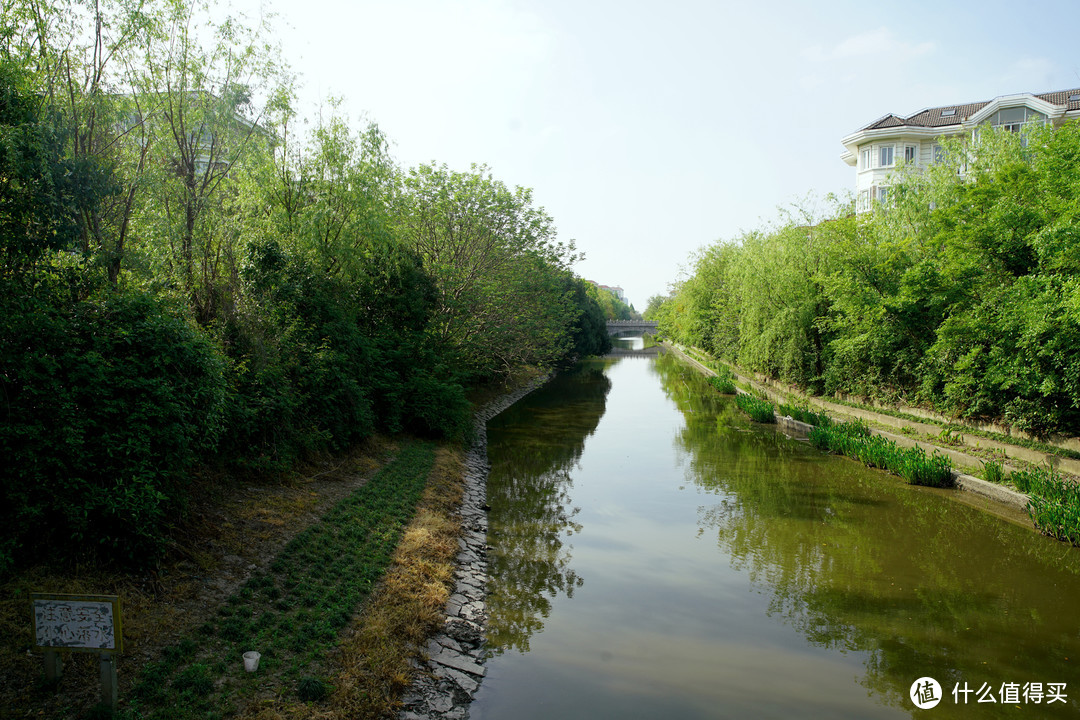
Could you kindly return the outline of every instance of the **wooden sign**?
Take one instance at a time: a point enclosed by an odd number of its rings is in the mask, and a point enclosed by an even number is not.
[[[36,647],[43,649],[64,649],[74,651],[109,653],[122,651],[122,629],[119,597],[106,595],[72,595],[32,593],[34,642]]]

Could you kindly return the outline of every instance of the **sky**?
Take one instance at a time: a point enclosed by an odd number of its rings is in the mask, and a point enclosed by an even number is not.
[[[581,277],[621,288],[638,311],[691,269],[695,251],[778,221],[781,207],[822,205],[820,197],[853,192],[856,172],[841,160],[841,138],[888,113],[907,115],[928,107],[989,100],[1002,95],[1080,88],[1080,47],[1071,33],[1080,25],[1080,1],[1041,0],[1037,5],[993,0],[911,0],[907,2],[667,0],[656,2],[584,0],[232,0],[235,9],[253,15],[272,9],[284,58],[300,76],[302,111],[313,118],[327,95],[342,99],[342,111],[359,127],[373,120],[392,141],[392,153],[402,168],[434,162],[462,171],[483,163],[506,185],[533,188],[535,202],[552,216],[561,240],[573,239],[586,258],[574,267]]]

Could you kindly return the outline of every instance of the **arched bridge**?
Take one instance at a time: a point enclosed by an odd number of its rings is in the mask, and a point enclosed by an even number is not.
[[[657,323],[655,322],[640,320],[617,320],[606,322],[608,333],[614,336],[624,334],[635,334],[642,333],[655,334],[657,329]]]

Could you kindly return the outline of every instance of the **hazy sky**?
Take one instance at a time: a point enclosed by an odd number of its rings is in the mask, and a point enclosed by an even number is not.
[[[842,137],[887,113],[911,114],[925,107],[988,100],[1000,95],[1080,88],[1080,56],[1074,32],[1080,25],[1080,3],[1075,0],[1001,1],[910,0],[902,4],[843,0],[724,2],[669,0],[658,2],[567,0],[280,0],[266,4],[279,14],[278,28],[286,59],[301,75],[308,114],[314,115],[320,96],[338,95],[350,117],[374,120],[392,140],[394,157],[405,167],[433,161],[464,171],[473,163],[486,163],[503,183],[534,188],[534,200],[553,216],[561,239],[574,239],[587,258],[575,268],[582,277],[622,287],[639,311],[651,295],[665,293],[696,249],[776,220],[777,208],[798,202],[808,194],[845,193],[854,188],[854,171],[840,160]],[[233,0],[237,7],[258,8],[258,0]]]

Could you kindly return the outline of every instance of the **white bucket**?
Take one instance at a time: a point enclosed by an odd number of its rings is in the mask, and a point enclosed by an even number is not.
[[[258,668],[261,655],[259,652],[253,651],[248,651],[243,654],[244,667],[247,672],[255,672]]]

